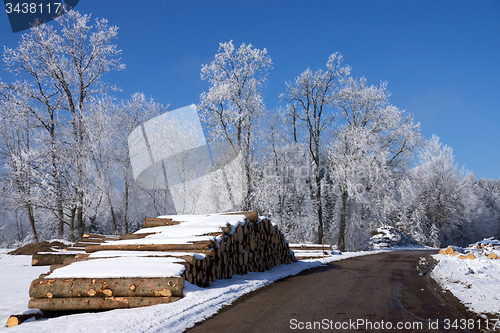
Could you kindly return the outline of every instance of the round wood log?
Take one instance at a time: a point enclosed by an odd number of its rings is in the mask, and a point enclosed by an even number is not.
[[[159,304],[170,303],[179,300],[181,297],[87,297],[83,298],[63,298],[41,299],[31,299],[28,304],[28,308],[35,308],[44,311],[81,311],[102,310],[106,310],[122,308],[130,308],[148,306]]]

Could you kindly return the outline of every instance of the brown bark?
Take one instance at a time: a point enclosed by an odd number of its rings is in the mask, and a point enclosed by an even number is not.
[[[58,264],[63,264],[65,259],[70,258],[74,258],[76,254],[67,254],[59,252],[54,252],[56,253],[34,254],[32,257],[32,266],[48,266]]]
[[[258,220],[258,212],[255,210],[251,211],[234,212],[226,213],[222,214],[225,215],[245,215],[250,222],[257,222]]]
[[[177,221],[173,221],[172,219],[157,218],[147,217],[143,224],[143,228],[155,227],[162,226],[177,225],[181,223]]]
[[[137,234],[133,233],[129,233],[127,234],[122,235],[118,238],[121,240],[135,239],[139,239],[147,237],[145,236],[156,234],[154,233],[143,233]]]
[[[31,313],[29,314],[24,314],[12,315],[8,318],[6,326],[9,327],[14,327],[20,324],[29,319],[34,318],[37,320],[43,317],[43,313]]]
[[[180,299],[180,297],[169,296],[171,297],[91,297],[73,298],[31,299],[28,304],[28,308],[35,308],[44,311],[77,311],[106,310],[122,308],[130,308],[148,306],[173,302]]]
[[[87,297],[167,297],[173,296],[182,297],[183,295],[184,280],[180,277],[169,277],[165,278],[98,278],[94,279],[86,278],[60,279],[37,279],[32,282],[30,287],[29,294],[31,298],[64,298]]]
[[[203,253],[210,254],[215,251],[211,248],[211,241],[201,241],[190,244],[122,244],[114,244],[110,243],[105,245],[90,245],[85,247],[85,251],[88,253],[91,253],[99,251],[111,250],[132,251],[173,251]]]

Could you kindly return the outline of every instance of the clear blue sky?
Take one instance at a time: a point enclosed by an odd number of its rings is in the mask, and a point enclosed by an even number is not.
[[[141,91],[173,109],[199,102],[199,94],[208,89],[208,84],[200,79],[200,67],[212,60],[220,42],[233,40],[235,44],[250,43],[259,48],[267,48],[275,67],[269,74],[265,100],[268,108],[273,110],[279,103],[278,95],[285,91],[285,81],[290,81],[308,67],[314,70],[324,68],[329,54],[338,51],[344,55],[344,62],[353,68],[352,74],[357,77],[364,76],[371,85],[387,80],[393,105],[412,113],[421,126],[423,135],[428,139],[433,133],[454,150],[455,160],[458,165],[474,172],[477,177],[500,179],[500,0],[463,1],[409,0],[400,1],[352,0],[221,1],[183,0],[173,1],[157,0],[149,1],[81,0],[76,9],[82,13],[92,13],[94,18],[107,18],[110,24],[120,27],[117,45],[123,52],[122,60],[127,66],[126,71],[108,75],[105,80],[122,88],[119,98],[126,98],[136,91]],[[15,47],[22,33],[11,33],[6,13],[0,14],[0,44]],[[7,80],[6,73],[2,70],[0,77]]]

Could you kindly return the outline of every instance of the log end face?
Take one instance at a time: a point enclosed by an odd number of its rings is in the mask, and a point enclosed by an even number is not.
[[[14,327],[19,325],[19,321],[17,317],[15,316],[10,316],[7,321],[7,322],[6,326],[9,327]]]

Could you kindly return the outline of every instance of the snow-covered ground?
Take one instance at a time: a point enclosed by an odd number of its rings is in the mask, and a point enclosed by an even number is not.
[[[457,256],[452,256],[441,254],[432,255],[439,262],[431,273],[431,277],[435,279],[442,287],[443,289],[448,290],[472,311],[479,314],[484,313],[496,314],[500,312],[500,260],[489,258],[483,255],[476,255],[476,259],[461,259]]]
[[[186,329],[218,312],[224,306],[230,304],[243,295],[285,277],[297,274],[303,270],[319,266],[325,263],[363,255],[379,253],[382,251],[347,252],[324,259],[302,260],[296,263],[278,266],[263,273],[252,272],[245,275],[233,275],[232,279],[218,280],[207,288],[202,288],[186,283],[184,291],[185,297],[174,303],[157,305],[143,308],[127,309],[120,309],[96,313],[86,313],[28,322],[8,329],[5,325],[9,316],[26,311],[29,298],[29,287],[32,280],[36,279],[39,275],[48,271],[48,267],[31,267],[31,256],[11,256],[6,254],[9,250],[0,250],[0,331],[17,332],[57,333],[61,332],[117,332],[121,333],[134,332],[182,332]]]

